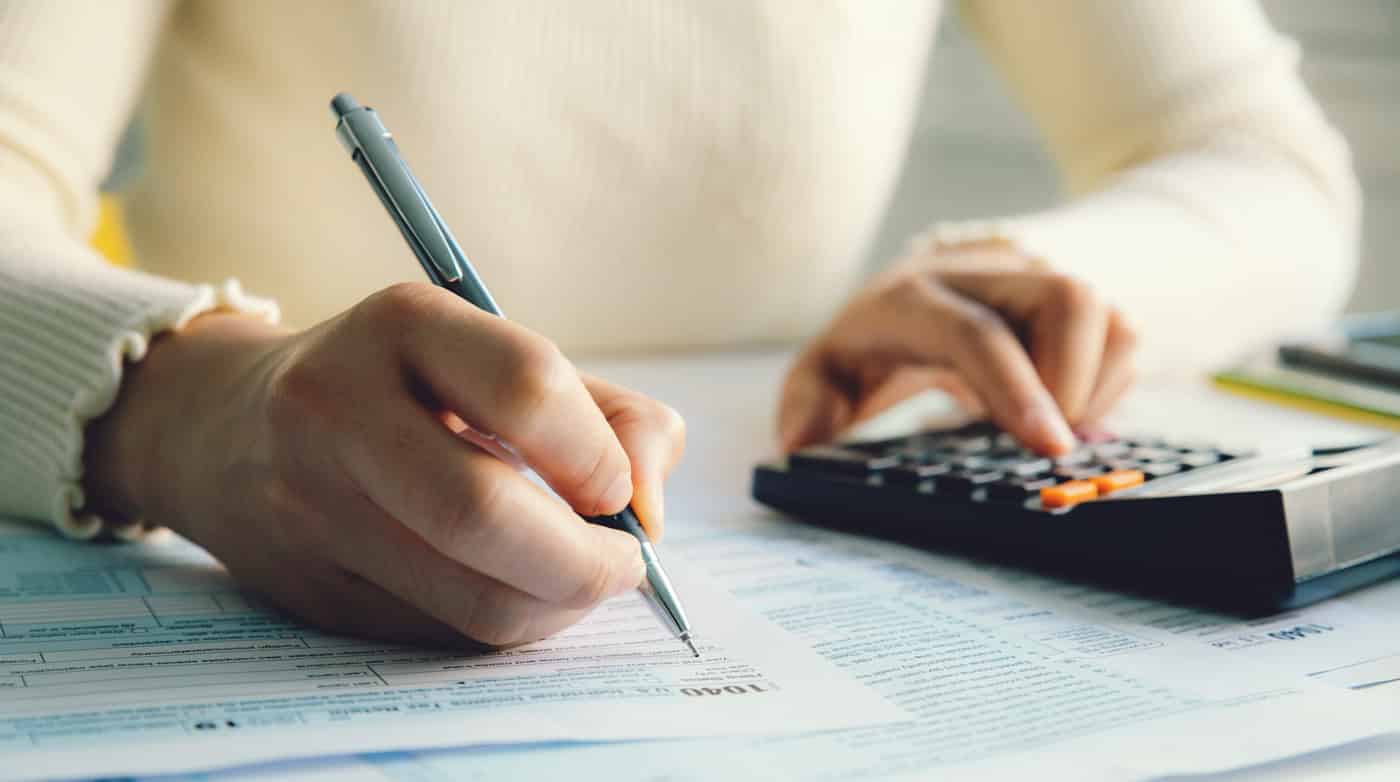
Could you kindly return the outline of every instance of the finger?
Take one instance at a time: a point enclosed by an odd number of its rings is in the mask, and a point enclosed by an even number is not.
[[[1120,313],[1115,311],[1111,314],[1108,332],[1103,350],[1104,357],[1094,391],[1086,404],[1081,420],[1075,422],[1076,426],[1086,426],[1096,424],[1104,418],[1130,389],[1136,379],[1136,373],[1133,355],[1136,343],[1136,334]]]
[[[455,436],[407,396],[391,401],[379,415],[366,419],[362,430],[345,432],[335,444],[344,465],[365,496],[391,519],[397,519],[450,559],[549,603],[590,606],[603,596],[630,589],[639,582],[643,568],[636,540],[627,534],[587,523],[515,469]]]
[[[995,423],[1028,447],[1039,452],[1055,454],[1066,452],[1074,446],[1074,437],[1055,401],[1043,384],[1029,357],[1012,331],[993,314],[989,312],[978,314],[959,313],[953,317],[962,335],[950,345],[953,366],[959,370],[985,402],[990,416]],[[969,309],[980,308],[975,302],[968,302]]]
[[[259,594],[277,607],[327,632],[407,643],[459,648],[466,646],[462,635],[442,622],[410,606],[335,565],[321,546],[309,547],[304,540],[270,539],[255,549],[220,546],[221,560],[238,582]],[[304,514],[302,497],[288,494],[283,498],[282,509],[311,522],[299,528],[315,531],[318,538],[337,528],[340,518],[333,521],[322,513]]]
[[[330,542],[332,558],[347,570],[364,578],[470,639],[495,648],[537,640],[557,632],[582,618],[595,605],[610,594],[597,594],[585,604],[565,606],[545,601],[468,567],[444,555],[405,526],[366,503],[353,514],[355,521]]]
[[[634,391],[586,374],[581,378],[630,458],[633,481],[632,506],[652,541],[660,541],[664,531],[664,481],[678,463],[684,451],[686,432],[684,420],[675,410]]]
[[[833,353],[848,367],[880,355],[892,363],[921,363],[927,365],[949,365],[958,371],[986,404],[993,421],[1029,447],[1047,453],[1060,453],[1073,447],[1074,439],[1058,408],[1014,333],[994,310],[955,291],[937,286],[920,276],[911,276],[879,301],[833,332]]]
[[[473,653],[489,652],[489,647],[464,635],[456,629],[361,577],[337,567],[323,569],[305,568],[298,570],[298,583],[295,588],[269,598],[280,607],[299,619],[333,634]]]
[[[1042,304],[1033,319],[1030,338],[1030,352],[1034,363],[1067,420],[1074,423],[1082,417],[1100,372],[1109,324],[1110,309],[1090,289],[1063,277],[1047,277]]]
[[[1077,421],[1095,386],[1109,324],[1111,310],[1086,284],[1066,275],[1042,272],[999,274],[979,271],[946,273],[941,279],[950,287],[992,308],[1014,322],[1029,325],[1030,358],[1066,420]]]
[[[853,423],[867,420],[912,397],[931,390],[943,391],[951,397],[963,411],[977,418],[985,413],[985,406],[975,392],[956,371],[940,367],[904,366],[897,368],[872,390],[865,392],[853,416]]]
[[[811,352],[799,358],[787,375],[780,399],[778,422],[779,450],[784,453],[790,453],[808,445],[831,441],[852,420],[853,404],[849,390],[840,388],[837,380],[831,377],[822,364],[819,353]]]
[[[394,325],[400,355],[406,360],[413,380],[425,385],[433,398],[477,429],[507,443],[562,497],[584,516],[619,512],[630,498],[632,484],[627,456],[573,367],[550,341],[516,324],[464,304],[454,296],[431,286],[396,286],[374,297],[372,326]]]

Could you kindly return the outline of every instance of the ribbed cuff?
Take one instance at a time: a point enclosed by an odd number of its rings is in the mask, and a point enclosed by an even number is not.
[[[78,264],[18,265],[0,260],[0,420],[0,513],[47,520],[68,537],[86,539],[105,534],[123,538],[137,537],[146,529],[141,523],[113,524],[83,511],[83,435],[88,422],[104,414],[116,400],[126,363],[142,360],[154,335],[181,327],[200,314],[220,309],[250,314],[275,322],[279,312],[274,302],[245,294],[235,279],[218,286],[186,284],[92,262]]]

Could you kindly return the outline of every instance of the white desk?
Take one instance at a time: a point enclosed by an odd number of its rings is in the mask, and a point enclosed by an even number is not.
[[[667,535],[680,537],[701,534],[707,526],[725,524],[727,518],[754,511],[747,494],[752,464],[772,455],[776,397],[789,355],[783,352],[754,353],[588,362],[585,368],[664,400],[693,421],[726,422],[723,428],[692,426],[688,434],[687,455],[668,487],[668,508],[685,508],[684,519],[671,515]],[[1137,391],[1115,416],[1114,425],[1121,431],[1165,432],[1232,445],[1340,444],[1365,441],[1386,433],[1381,430],[1236,397],[1201,381],[1170,383]],[[1232,780],[1392,780],[1400,776],[1400,740],[1343,748],[1273,766],[1213,777]],[[1353,602],[1400,623],[1400,581],[1391,581],[1354,594]],[[1365,696],[1392,701],[1400,725],[1400,683],[1367,689]],[[896,428],[934,407],[915,405],[888,423]]]
[[[764,513],[747,496],[752,465],[772,455],[772,425],[775,396],[785,365],[785,353],[753,353],[588,363],[587,368],[670,402],[692,421],[689,454],[668,488],[671,540],[706,537],[724,529],[752,529],[755,514]],[[1373,430],[1245,401],[1217,392],[1201,382],[1159,386],[1133,396],[1115,424],[1121,431],[1159,431],[1231,444],[1357,442],[1377,436]],[[1234,780],[1392,780],[1400,768],[1399,735],[1331,750],[1266,767],[1210,778]],[[386,778],[354,758],[338,758],[322,768],[315,764],[302,765],[298,780]],[[1399,582],[1374,587],[1353,600],[1380,617],[1400,620],[1400,586]],[[1400,685],[1375,686],[1359,696],[1400,717]],[[443,775],[407,778],[477,778],[488,759],[469,752]],[[906,406],[882,425],[909,426],[927,412],[949,412],[935,404]],[[585,765],[601,778],[613,775],[617,759],[608,754],[599,759],[571,755],[561,763]],[[235,774],[227,779],[285,779],[299,768],[294,764]],[[1089,743],[1111,761],[1115,747],[1128,758],[1156,757],[1123,744],[1110,744],[1101,736]],[[1183,669],[1197,672],[1193,681],[1211,685],[1216,657],[1204,665]],[[1140,733],[1152,744],[1183,733],[1179,727],[1159,733]],[[955,568],[959,563],[930,556],[926,563],[935,568]],[[520,758],[500,753],[500,763],[519,770]],[[673,758],[667,749],[658,769],[673,769]],[[1223,737],[1232,750],[1237,737],[1216,731],[1209,736]],[[365,776],[346,776],[351,768],[369,769]],[[1345,661],[1356,660],[1352,646],[1343,649]],[[1078,766],[1083,755],[1063,756]],[[896,734],[893,741],[908,741],[911,734]],[[1304,724],[1310,731],[1322,727],[1313,720]],[[1202,724],[1189,717],[1188,730]],[[810,600],[810,594],[799,594],[797,601]],[[541,770],[554,761],[542,759]]]

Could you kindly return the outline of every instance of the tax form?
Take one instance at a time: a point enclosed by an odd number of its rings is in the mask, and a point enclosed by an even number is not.
[[[486,656],[468,657],[327,636],[293,623],[234,589],[223,570],[202,550],[173,536],[158,544],[108,546],[64,541],[44,530],[0,524],[0,780],[171,773],[296,757],[425,747],[524,742],[644,739],[820,730],[908,718],[906,714],[777,627],[745,612],[733,598],[679,567],[675,576],[707,634],[696,638],[702,657],[694,659],[636,594],[607,602],[579,625],[546,641]]]
[[[1119,596],[1002,569],[805,528],[752,529],[669,543],[674,555],[700,565],[742,601],[914,715],[911,721],[803,736],[597,745],[552,745],[460,751],[404,753],[330,761],[299,768],[256,769],[213,778],[221,782],[335,779],[416,782],[509,778],[776,779],[1014,778],[1131,780],[1245,767],[1394,730],[1393,716],[1345,689],[1321,686],[1307,677],[1311,668],[1336,664],[1346,644],[1353,659],[1396,652],[1396,642],[1356,612],[1302,613],[1254,623]],[[1330,626],[1331,630],[1297,631],[1306,625]]]

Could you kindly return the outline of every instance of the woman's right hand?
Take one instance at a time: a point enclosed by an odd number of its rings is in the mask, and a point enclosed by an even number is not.
[[[335,632],[421,642],[509,645],[544,637],[574,622],[604,598],[636,588],[644,572],[636,540],[625,533],[586,523],[577,516],[616,513],[632,500],[654,538],[661,531],[660,483],[680,456],[685,431],[678,415],[657,401],[579,373],[546,339],[427,284],[403,284],[375,294],[343,314],[304,332],[288,332],[236,314],[211,313],[156,341],[145,359],[129,369],[114,409],[89,427],[86,485],[95,511],[168,526],[211,550],[237,578],[292,613]],[[561,503],[496,454],[472,429],[502,439],[568,503]]]

